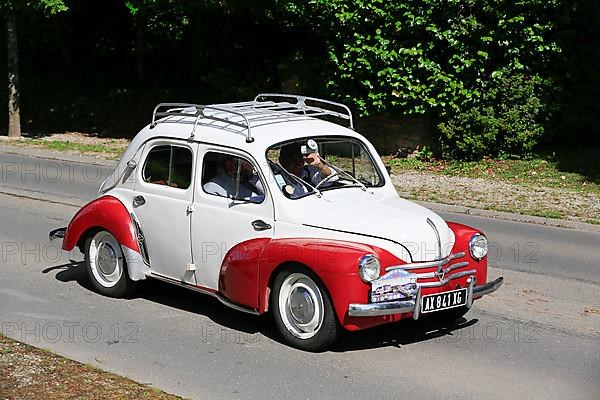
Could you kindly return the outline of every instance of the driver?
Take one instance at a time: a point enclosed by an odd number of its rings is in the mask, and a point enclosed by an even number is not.
[[[303,155],[301,152],[301,146],[297,143],[292,143],[283,146],[280,151],[279,160],[280,165],[287,171],[293,174],[314,187],[325,178],[331,175],[333,172],[331,168],[322,162],[318,152],[314,152],[309,154]],[[298,181],[291,180],[287,183],[293,189],[293,193],[287,193],[293,196],[298,196],[307,193],[308,189]]]

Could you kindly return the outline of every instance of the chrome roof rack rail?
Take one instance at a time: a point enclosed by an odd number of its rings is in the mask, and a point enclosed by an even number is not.
[[[150,129],[154,128],[159,122],[157,118],[172,116],[189,117],[196,117],[190,139],[193,139],[199,120],[205,118],[243,128],[247,131],[246,142],[251,144],[254,140],[251,135],[250,127],[250,123],[247,117],[243,113],[226,108],[186,103],[159,103],[154,109]],[[204,110],[211,110],[226,114],[237,116],[242,118],[243,122],[234,121],[222,115],[206,114]]]
[[[291,94],[263,93],[257,95],[253,101],[208,105],[201,105],[189,103],[160,103],[154,109],[150,129],[154,128],[159,122],[167,122],[167,120],[161,121],[161,118],[173,116],[178,117],[191,117],[195,118],[190,140],[194,138],[195,132],[200,120],[208,119],[239,127],[246,130],[246,143],[255,141],[251,134],[250,119],[256,122],[260,120],[271,119],[275,115],[279,118],[286,118],[302,116],[309,117],[332,117],[345,121],[344,126],[347,122],[349,128],[354,129],[353,117],[349,108],[345,105],[327,100]],[[236,121],[230,117],[240,117]]]
[[[169,116],[198,116],[199,112],[200,105],[187,103],[159,103],[153,110],[152,120],[149,128],[153,128],[158,124],[157,118]],[[168,107],[165,111],[164,109]]]
[[[347,121],[349,128],[354,129],[353,119],[351,111],[346,105],[322,99],[290,94],[268,93],[261,93],[256,96],[254,100],[254,107],[263,110],[290,113],[295,115],[300,114],[312,117],[330,116]]]
[[[199,119],[206,118],[217,121],[222,122],[243,128],[247,130],[246,142],[250,143],[254,141],[254,139],[251,135],[250,123],[246,115],[243,114],[243,113],[228,109],[214,106],[202,106],[202,109],[200,110],[200,114],[197,118],[194,125],[194,129],[192,132],[192,136],[194,135],[195,129],[198,123]],[[237,122],[230,119],[219,117],[215,115],[208,115],[204,113],[204,110],[211,110],[233,115],[241,117],[244,122]]]

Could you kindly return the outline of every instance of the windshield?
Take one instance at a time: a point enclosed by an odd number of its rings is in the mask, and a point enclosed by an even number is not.
[[[282,192],[288,197],[294,199],[323,191],[351,187],[359,187],[365,190],[370,187],[375,187],[383,185],[383,179],[370,154],[363,144],[356,139],[345,137],[315,137],[286,142],[272,147],[266,153],[277,184]]]

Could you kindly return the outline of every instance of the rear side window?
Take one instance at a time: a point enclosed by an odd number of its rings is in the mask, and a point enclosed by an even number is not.
[[[193,158],[191,150],[184,147],[165,145],[154,147],[149,151],[143,171],[143,180],[149,183],[168,186],[181,189],[185,189],[189,188],[191,181]]]

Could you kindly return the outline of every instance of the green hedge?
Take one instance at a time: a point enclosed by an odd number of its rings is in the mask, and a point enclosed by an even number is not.
[[[508,73],[491,79],[481,97],[469,107],[464,107],[463,111],[454,113],[438,126],[441,132],[441,139],[443,154],[447,157],[458,159],[475,159],[487,156],[492,156],[501,158],[516,157],[530,154],[540,139],[544,130],[539,121],[545,119],[544,104],[540,96],[543,84],[542,80],[536,76],[532,77],[522,73]]]
[[[466,158],[519,155],[530,151],[542,135],[544,118],[542,102],[550,82],[546,77],[547,66],[559,49],[553,41],[554,28],[553,19],[560,3],[555,0],[419,0],[397,1],[375,0],[299,0],[286,3],[288,10],[312,22],[313,31],[326,43],[332,73],[328,85],[331,94],[353,104],[363,116],[375,113],[428,114],[438,119],[444,156]]]

